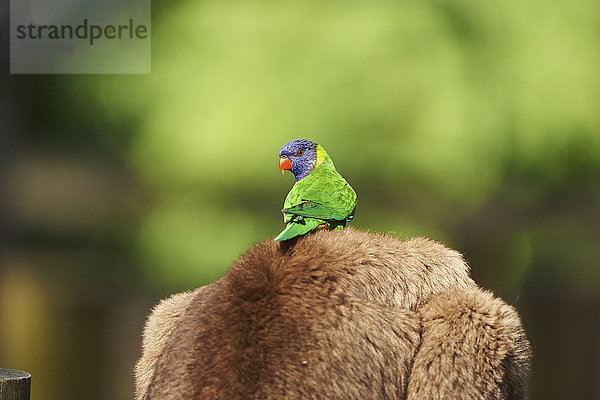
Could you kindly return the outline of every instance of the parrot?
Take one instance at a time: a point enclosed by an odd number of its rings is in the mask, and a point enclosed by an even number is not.
[[[285,241],[315,230],[327,228],[334,231],[343,229],[347,223],[353,220],[357,204],[357,196],[354,190],[348,183],[337,171],[330,157],[321,145],[306,139],[295,139],[282,146],[279,152],[279,168],[284,175],[286,170],[292,172],[295,177],[295,183],[284,200],[284,206],[282,210],[285,228],[274,240],[279,241]]]

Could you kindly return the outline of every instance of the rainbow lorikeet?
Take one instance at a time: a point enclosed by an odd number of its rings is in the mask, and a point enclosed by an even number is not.
[[[295,177],[295,184],[286,197],[282,211],[286,228],[273,240],[284,241],[317,229],[328,228],[332,230],[340,230],[353,219],[357,203],[357,197],[355,191],[337,171],[331,159],[323,147],[316,143],[305,139],[299,139],[288,142],[279,151],[279,167],[282,173],[286,170],[291,171]]]

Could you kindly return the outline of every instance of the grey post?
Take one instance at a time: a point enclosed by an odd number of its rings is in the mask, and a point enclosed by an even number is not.
[[[0,400],[29,400],[30,398],[31,374],[23,371],[17,370],[0,368]]]

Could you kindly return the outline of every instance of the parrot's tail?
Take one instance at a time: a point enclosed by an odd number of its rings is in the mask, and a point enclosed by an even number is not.
[[[279,241],[283,241],[291,239],[297,236],[303,235],[317,228],[319,224],[323,223],[324,221],[311,218],[305,218],[297,222],[296,221],[288,223],[285,228],[274,240]]]

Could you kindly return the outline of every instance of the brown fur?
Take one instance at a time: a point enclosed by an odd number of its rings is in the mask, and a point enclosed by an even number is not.
[[[143,354],[136,367],[136,399],[299,399],[312,398],[335,399],[411,399],[449,398],[515,399],[524,398],[529,356],[529,348],[515,310],[490,294],[479,290],[468,275],[468,268],[458,253],[428,239],[417,238],[402,242],[388,236],[347,229],[339,232],[320,231],[300,238],[292,244],[269,240],[254,245],[231,268],[223,278],[194,292],[177,295],[161,303],[149,317],[144,334]]]
[[[153,377],[156,363],[166,343],[167,339],[175,327],[178,319],[187,307],[193,295],[187,291],[182,293],[176,294],[158,304],[153,310],[147,321],[143,335],[142,347],[143,351],[141,356],[135,367],[136,385],[136,398],[143,398],[147,395],[147,390]]]
[[[438,295],[419,309],[422,326],[422,343],[415,358],[408,388],[408,399],[441,399],[456,398],[458,388],[461,398],[470,399],[521,399],[525,397],[526,377],[530,355],[529,350],[519,318],[515,310],[489,293],[474,289],[452,291]]]

